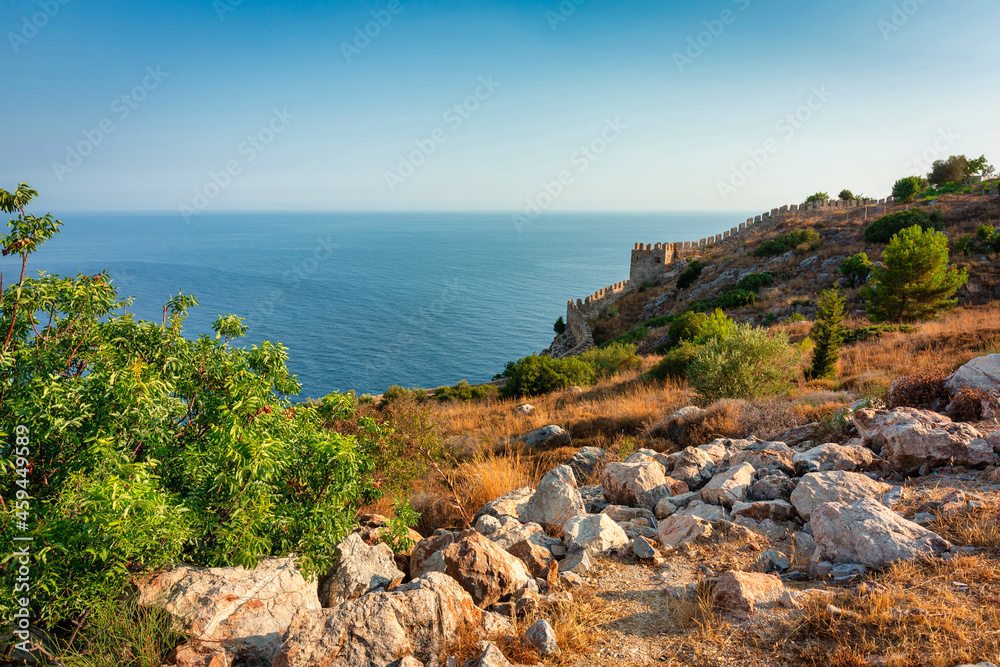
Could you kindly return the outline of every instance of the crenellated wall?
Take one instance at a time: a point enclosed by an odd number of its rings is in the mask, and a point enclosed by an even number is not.
[[[893,197],[877,200],[833,200],[781,206],[748,219],[739,225],[712,237],[703,238],[696,242],[659,243],[651,244],[636,243],[631,251],[630,278],[600,290],[585,298],[568,302],[566,320],[567,328],[576,343],[573,348],[561,356],[574,356],[594,346],[593,335],[586,318],[593,316],[598,307],[606,307],[628,292],[656,279],[667,267],[685,257],[697,254],[703,249],[741,238],[756,228],[773,225],[786,215],[792,213],[846,210],[859,207],[883,207],[896,202]]]

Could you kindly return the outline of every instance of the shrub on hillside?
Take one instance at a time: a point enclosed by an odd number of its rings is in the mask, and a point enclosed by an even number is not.
[[[992,397],[990,392],[978,387],[962,387],[951,399],[946,409],[946,414],[954,421],[977,422],[983,420],[983,402],[988,400]]]
[[[0,421],[12,445],[30,445],[31,530],[34,541],[31,590],[32,617],[43,627],[78,617],[104,600],[116,599],[132,576],[183,560],[198,566],[255,565],[261,557],[294,555],[308,577],[328,571],[336,556],[330,548],[352,530],[357,512],[381,496],[371,482],[373,455],[383,434],[367,425],[357,437],[328,430],[315,406],[294,404],[287,398],[300,390],[286,366],[286,349],[269,342],[246,348],[232,343],[248,330],[237,316],[220,317],[213,325],[214,336],[187,337],[182,326],[195,298],[178,294],[167,303],[163,324],[136,320],[106,274],[68,278],[45,274],[6,284],[0,299],[0,395]],[[24,263],[63,223],[22,212],[36,193],[23,184],[14,193],[0,192],[0,209],[17,216],[0,242],[4,255],[18,254]],[[0,458],[0,498],[15,499],[18,489],[17,458]],[[0,534],[11,545],[17,518],[13,501],[0,507]],[[14,590],[17,569],[5,566],[0,573],[3,590]],[[15,598],[0,595],[0,614],[12,619]],[[347,414],[357,408],[347,396],[337,409]]]
[[[938,411],[944,410],[950,400],[950,394],[945,386],[945,382],[948,374],[937,371],[929,371],[901,377],[892,382],[889,389],[888,402],[889,409],[901,407],[908,407]]]
[[[757,292],[761,289],[771,286],[774,282],[774,277],[771,273],[765,272],[759,273],[752,273],[745,276],[735,285],[735,289],[753,292]]]
[[[937,160],[933,163],[931,172],[928,175],[928,182],[932,185],[940,186],[949,183],[963,183],[968,176],[969,163],[967,159],[964,155],[953,155],[943,160]]]
[[[811,195],[806,198],[805,203],[828,201],[830,197],[828,193],[818,192],[812,195]]]
[[[852,191],[848,189],[845,189],[840,192],[838,196],[840,200],[845,201],[850,201],[856,199],[856,198]]]
[[[914,176],[898,180],[894,185],[892,191],[892,195],[895,199],[906,202],[910,202],[928,187],[927,181],[920,177]]]
[[[714,337],[723,337],[729,335],[735,327],[734,322],[719,309],[715,309],[711,314],[700,312],[688,311],[677,317],[671,325],[668,335],[672,346],[688,343],[699,345]]]
[[[725,292],[715,299],[711,304],[714,307],[728,310],[741,308],[749,305],[753,305],[756,301],[756,296],[755,292],[741,289],[733,289]]]
[[[503,372],[494,379],[507,379],[507,384],[498,391],[501,398],[517,398],[548,393],[571,386],[585,386],[593,383],[595,378],[594,367],[578,358],[554,359],[533,354],[515,361],[508,362]]]
[[[849,258],[840,264],[840,270],[852,287],[857,287],[866,283],[869,277],[871,271],[872,263],[865,252],[862,252]]]
[[[770,335],[767,330],[754,327],[748,324],[738,324],[730,337],[710,339],[699,351],[687,372],[687,379],[703,401],[708,402],[723,398],[737,398],[752,399],[776,394],[789,388],[799,371],[798,355],[789,343],[787,334],[780,332]]]
[[[646,373],[651,377],[661,381],[669,379],[679,380],[686,378],[688,369],[698,354],[700,346],[696,345],[684,344],[666,353],[664,357]]]
[[[704,264],[699,260],[693,260],[688,266],[679,276],[677,282],[677,288],[681,290],[685,289],[695,282],[700,276],[704,268]]]
[[[567,326],[562,316],[559,316],[555,322],[553,328],[557,335],[562,335],[565,331]]]
[[[845,330],[843,337],[844,344],[851,344],[876,339],[887,333],[912,333],[916,331],[916,327],[909,325],[890,325],[880,324],[878,325],[867,325]]]
[[[933,211],[929,213],[923,209],[914,208],[887,215],[872,222],[866,228],[864,234],[866,240],[875,243],[889,243],[894,235],[906,228],[916,225],[924,229],[942,230],[944,226],[943,215],[938,211]]]
[[[607,346],[588,350],[579,356],[579,359],[592,367],[597,377],[609,377],[624,371],[636,371],[642,368],[642,361],[636,354],[636,346],[632,344],[613,343]]]
[[[450,387],[446,386],[438,387],[434,392],[433,398],[440,402],[453,400],[466,402],[485,399],[489,397],[497,395],[498,391],[496,387],[486,384],[472,386],[466,380],[462,380]]]
[[[806,229],[787,233],[774,238],[763,241],[753,253],[758,257],[768,257],[780,255],[792,250],[803,251],[816,250],[822,243],[822,236],[812,229]]]
[[[811,365],[806,376],[811,379],[834,378],[839,357],[839,351],[843,344],[843,325],[845,301],[837,289],[822,291],[817,307],[816,321],[811,336],[815,343]]]

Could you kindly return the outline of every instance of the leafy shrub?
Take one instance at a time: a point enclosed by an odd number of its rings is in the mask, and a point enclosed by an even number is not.
[[[896,199],[906,202],[910,202],[926,189],[927,185],[927,181],[920,177],[913,176],[898,180],[894,185],[892,191],[892,196]]]
[[[562,316],[559,316],[555,322],[553,328],[557,335],[562,335],[565,331],[567,326]]]
[[[700,349],[685,375],[704,403],[723,398],[736,398],[753,399],[779,393],[789,388],[798,371],[797,355],[789,343],[787,335],[782,332],[771,335],[766,330],[739,323],[729,337],[711,339]]]
[[[943,228],[943,217],[937,210],[929,214],[924,210],[915,208],[887,215],[872,222],[866,228],[864,234],[866,240],[875,243],[889,243],[894,235],[906,228],[916,225],[924,229],[932,229],[939,230]]]
[[[828,201],[830,198],[829,194],[822,192],[818,192],[812,195],[811,195],[806,198],[805,203],[819,202],[824,201]]]
[[[955,304],[954,294],[968,279],[968,270],[950,267],[947,239],[943,234],[913,226],[899,232],[892,240],[883,254],[883,266],[873,269],[870,282],[862,291],[870,319],[874,322],[886,321],[909,322],[932,317]]]
[[[634,371],[641,369],[642,361],[636,354],[636,346],[631,344],[614,343],[605,347],[599,348],[591,348],[579,356],[580,360],[590,365],[594,370],[597,377],[609,377],[623,371],[629,370]]]
[[[300,386],[286,368],[286,348],[267,342],[246,349],[230,344],[247,330],[237,316],[220,317],[213,326],[215,337],[188,338],[181,329],[189,308],[198,302],[181,294],[168,301],[163,324],[141,321],[128,314],[107,274],[70,278],[48,275],[6,284],[0,300],[0,327],[6,340],[0,348],[0,425],[25,425],[31,444],[31,501],[34,541],[32,575],[33,617],[49,627],[109,599],[115,599],[131,576],[183,560],[200,566],[255,565],[260,558],[295,553],[304,572],[311,576],[331,568],[334,556],[330,548],[352,529],[357,511],[382,495],[370,482],[374,467],[372,452],[383,434],[366,424],[361,438],[326,430],[317,408],[289,402]],[[59,221],[22,212],[36,193],[22,184],[15,193],[0,192],[0,208],[17,216],[0,242],[5,254],[17,253],[24,263],[43,241],[58,232]],[[14,498],[17,490],[13,456],[0,459],[0,497]],[[6,544],[12,543],[16,516],[13,502],[0,507],[0,531]],[[0,570],[0,587],[13,591],[16,569]],[[14,598],[0,595],[0,613],[9,618]],[[352,398],[344,397],[337,409],[345,413],[357,409]]]
[[[946,414],[954,421],[977,422],[983,420],[983,402],[991,397],[990,392],[978,387],[962,387],[952,398],[946,408]]]
[[[411,392],[399,385],[393,385],[387,388],[383,394],[383,401],[390,402],[404,400],[411,397]]]
[[[845,189],[840,192],[838,196],[840,200],[846,201],[850,201],[856,199],[855,195],[849,189]]]
[[[734,289],[723,293],[713,301],[711,305],[717,308],[726,309],[735,309],[754,304],[756,301],[756,294],[751,291],[740,289]]]
[[[955,239],[953,243],[953,249],[957,254],[970,255],[975,253],[979,247],[976,237],[972,234],[964,234]]]
[[[964,155],[954,155],[944,160],[937,160],[933,163],[931,172],[928,175],[928,182],[933,185],[942,185],[948,183],[961,183],[965,181],[968,175],[969,162]]]
[[[816,323],[813,328],[812,337],[815,344],[810,368],[807,375],[810,379],[833,378],[836,374],[836,367],[839,356],[839,351],[843,343],[843,328],[841,324],[844,318],[845,301],[838,290],[823,290],[819,300],[817,310]]]
[[[669,379],[684,379],[691,364],[697,356],[700,349],[699,345],[684,344],[670,351],[654,366],[647,373],[650,377],[662,381]]]
[[[803,314],[799,313],[793,313],[787,317],[786,323],[793,323],[807,321],[807,318]]]
[[[695,282],[700,276],[704,268],[704,264],[698,260],[694,260],[689,265],[679,276],[677,282],[677,288],[681,290],[685,289]]]
[[[872,264],[865,251],[853,256],[842,262],[839,268],[841,272],[849,282],[852,287],[857,287],[866,283],[870,274]]]
[[[544,394],[575,385],[582,386],[594,383],[595,372],[592,366],[578,358],[554,359],[533,354],[515,361],[508,362],[504,370],[496,379],[507,379],[507,384],[498,391],[501,398],[516,398]]]
[[[614,340],[601,343],[599,347],[605,347],[617,344],[621,345],[636,344],[643,340],[648,335],[648,328],[643,324],[636,324],[623,334]]]
[[[499,390],[492,385],[484,384],[472,386],[465,380],[461,380],[452,387],[444,386],[435,389],[433,398],[440,402],[451,400],[467,402],[486,399],[497,394]]]
[[[943,409],[950,402],[950,394],[945,386],[947,374],[937,371],[930,371],[901,377],[892,382],[889,389],[888,404],[889,409],[901,407],[908,407],[938,411]]]
[[[688,343],[699,345],[714,337],[724,337],[730,334],[736,326],[721,310],[717,309],[710,314],[699,312],[688,311],[677,317],[671,325],[668,335],[672,346]]]
[[[822,237],[815,230],[805,229],[784,234],[775,238],[763,241],[753,253],[758,257],[768,257],[780,255],[792,250],[798,250],[802,248],[806,251],[818,249],[822,243]]]
[[[771,286],[774,282],[774,277],[771,273],[765,272],[759,273],[752,273],[745,276],[735,285],[735,289],[753,292],[758,292],[760,289]]]
[[[996,228],[991,225],[981,225],[977,227],[976,238],[977,240],[984,243],[990,243],[996,238],[997,234]]]
[[[644,323],[644,326],[648,329],[655,329],[670,324],[678,318],[674,315],[664,315],[649,320]]]

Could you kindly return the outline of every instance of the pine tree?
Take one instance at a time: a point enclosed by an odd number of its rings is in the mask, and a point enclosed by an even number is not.
[[[836,366],[839,356],[839,351],[843,343],[844,328],[841,324],[844,318],[845,299],[841,295],[837,289],[823,291],[818,302],[817,317],[812,336],[815,344],[811,366],[808,374],[810,379],[831,378],[836,375]]]
[[[967,270],[949,267],[949,254],[946,236],[932,229],[924,230],[918,225],[901,230],[893,237],[883,254],[883,266],[873,269],[869,283],[862,291],[870,319],[875,322],[886,321],[909,322],[933,317],[939,312],[957,304],[954,293],[969,280]]]

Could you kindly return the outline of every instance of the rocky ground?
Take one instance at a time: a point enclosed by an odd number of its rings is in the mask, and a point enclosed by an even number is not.
[[[166,608],[196,638],[176,650],[171,663],[185,667],[269,664],[278,667],[385,665],[499,667],[515,664],[586,665],[954,665],[1000,660],[1000,467],[1000,422],[957,423],[935,412],[911,408],[888,410],[861,400],[842,413],[846,426],[842,443],[816,440],[816,427],[798,428],[770,441],[720,439],[669,454],[641,449],[623,461],[610,461],[605,451],[587,446],[543,476],[536,487],[519,489],[485,504],[466,531],[440,531],[419,540],[408,554],[394,554],[379,540],[384,517],[363,516],[361,529],[338,545],[339,565],[318,581],[305,581],[291,559],[266,562],[254,570],[177,568],[141,583],[142,602]],[[970,362],[952,385],[996,383],[1000,354]],[[556,426],[525,438],[539,447],[553,437],[564,445],[567,434]],[[677,428],[700,413],[690,406],[671,416],[662,428]]]

